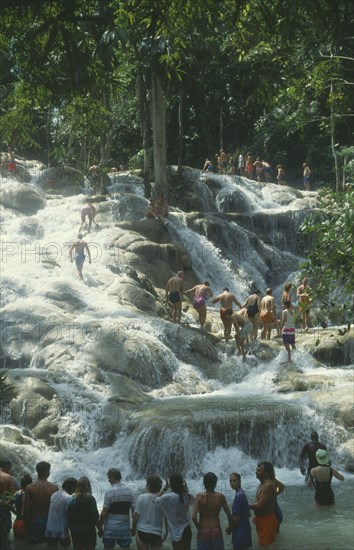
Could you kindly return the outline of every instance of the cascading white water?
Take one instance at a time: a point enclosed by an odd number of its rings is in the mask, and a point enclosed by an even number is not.
[[[48,198],[46,207],[29,219],[37,224],[34,236],[25,229],[28,220],[3,207],[1,212],[2,238],[2,340],[5,351],[10,344],[27,350],[21,365],[9,362],[10,368],[25,377],[32,376],[34,381],[44,379],[53,389],[59,417],[58,432],[53,435],[53,446],[45,445],[39,438],[31,440],[34,456],[52,463],[52,479],[60,483],[68,475],[87,475],[93,480],[93,492],[101,505],[105,489],[105,471],[112,465],[120,467],[124,478],[135,480],[139,489],[143,488],[142,476],[153,471],[165,476],[171,469],[182,468],[193,492],[201,489],[201,474],[210,469],[219,475],[219,488],[233,498],[227,482],[227,475],[235,470],[241,473],[244,487],[251,501],[257,484],[253,473],[259,459],[271,459],[276,465],[277,477],[287,485],[287,491],[280,500],[286,520],[279,548],[351,548],[350,510],[349,501],[354,486],[352,476],[343,484],[335,483],[337,502],[334,511],[318,510],[313,506],[311,491],[306,489],[297,467],[298,452],[313,427],[317,427],[329,447],[338,468],[342,467],[340,447],[351,436],[332,419],[331,410],[334,404],[323,401],[321,406],[315,406],[307,392],[282,395],[277,393],[273,379],[283,367],[283,351],[270,363],[261,362],[254,354],[244,363],[231,352],[219,352],[219,361],[206,373],[185,356],[183,361],[174,348],[186,346],[189,338],[198,338],[203,347],[203,337],[155,317],[150,317],[112,299],[110,292],[117,279],[125,276],[125,265],[122,257],[109,246],[116,232],[105,216],[100,228],[86,235],[93,257],[92,264],[84,263],[85,286],[78,278],[75,267],[68,259],[68,251],[80,225],[79,212],[84,196]],[[172,239],[183,243],[192,256],[194,271],[201,280],[208,279],[215,292],[228,285],[242,301],[246,296],[251,282],[265,288],[269,267],[252,246],[251,232],[234,221],[228,222],[229,238],[242,241],[244,249],[232,247],[228,257],[205,235],[193,231],[185,214],[177,211],[172,212],[168,229]],[[164,382],[160,369],[156,366],[154,385],[144,382],[148,399],[122,406],[113,400],[110,371],[93,370],[88,359],[100,343],[104,355],[104,344],[109,337],[118,341],[135,335],[142,365],[156,361],[145,341],[160,349],[164,364],[173,374],[168,383]],[[284,206],[276,200],[283,193],[277,186],[260,186],[243,178],[215,178],[221,190],[215,200],[220,209],[227,193],[243,193],[249,209],[259,212],[282,212],[292,209],[291,200]],[[262,243],[277,270],[283,269],[284,277],[298,269],[299,258],[292,250],[280,251],[275,244]],[[298,351],[294,354],[295,367],[324,376],[330,369],[314,365],[309,354]],[[348,370],[339,368],[331,372],[337,388],[348,384]],[[121,195],[111,201],[111,220],[119,221],[120,206],[124,193],[119,186]],[[19,425],[26,426],[27,404],[23,400]],[[60,298],[64,294],[71,305],[71,311],[60,309]],[[117,277],[110,268],[112,256],[121,271]],[[59,342],[62,350],[54,362],[49,361]],[[140,184],[131,184],[128,190],[141,196]],[[334,513],[336,518],[329,532],[327,525]],[[110,423],[118,428],[117,434],[109,429]],[[22,430],[25,435],[31,435],[31,427]],[[297,542],[300,532],[305,543]]]

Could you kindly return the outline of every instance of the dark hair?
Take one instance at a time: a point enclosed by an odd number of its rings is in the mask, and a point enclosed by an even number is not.
[[[62,484],[62,489],[68,493],[70,495],[72,495],[74,493],[78,483],[78,481],[76,478],[70,477],[64,480]]]
[[[316,431],[312,431],[311,434],[311,440],[317,441],[319,440],[319,436],[317,432]]]
[[[258,464],[258,467],[263,467],[266,478],[269,479],[274,480],[275,478],[275,476],[274,467],[272,463],[265,461],[263,461]]]
[[[80,239],[84,238],[82,237],[84,236],[80,233],[76,236]]]
[[[208,281],[204,281],[204,283],[203,284],[207,286],[210,286],[210,283]]]
[[[25,474],[24,475],[21,479],[20,482],[21,489],[24,489],[25,487],[33,482],[32,478],[29,473]]]
[[[285,282],[284,289],[285,291],[289,291],[292,287],[292,283],[288,283],[290,282],[286,283]]]
[[[222,289],[224,290],[222,291],[226,291],[229,292],[229,288],[227,287],[226,287]]]
[[[232,472],[234,473],[231,473],[229,477],[233,476],[237,478],[240,484],[241,484],[241,475],[238,473],[236,472]]]
[[[214,491],[217,484],[218,479],[215,473],[211,472],[209,472],[205,474],[203,478],[203,483],[207,491]]]
[[[51,467],[50,463],[44,461],[40,461],[36,466],[36,469],[38,476],[44,476],[48,474],[49,475]]]
[[[291,303],[289,300],[285,300],[287,301],[284,301],[284,305],[286,308],[290,307]]]
[[[118,469],[114,468],[110,468],[107,473],[108,476],[111,476],[118,481],[120,481],[122,478],[121,473]]]
[[[272,294],[272,289],[271,288],[267,288],[266,290],[266,294],[268,295]]]
[[[184,481],[182,475],[178,473],[175,473],[170,475],[169,480],[172,493],[173,492],[178,494],[179,496],[179,500],[180,502],[184,502],[184,497],[187,493]]]
[[[148,476],[146,482],[146,483],[149,488],[151,493],[156,493],[160,492],[163,483],[160,477],[158,476],[153,476]]]

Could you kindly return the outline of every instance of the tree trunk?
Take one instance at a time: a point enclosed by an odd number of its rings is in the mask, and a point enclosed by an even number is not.
[[[223,106],[221,101],[220,106],[220,150],[224,149],[223,148]]]
[[[331,147],[334,160],[335,175],[336,189],[337,193],[340,189],[340,172],[339,167],[338,156],[335,145],[335,120],[333,102],[332,100],[330,111],[330,127]],[[331,85],[330,90],[332,98],[334,91],[333,88],[333,81],[331,81]]]
[[[151,186],[150,163],[151,134],[150,125],[149,106],[147,86],[143,74],[139,72],[137,80],[137,90],[139,113],[142,141],[142,145],[144,153],[143,180],[144,180],[144,196],[147,198],[151,197]]]
[[[154,158],[154,171],[155,189],[157,195],[163,195],[168,199],[168,189],[166,167],[166,137],[165,130],[166,104],[163,89],[162,81],[159,75],[154,71],[152,75],[151,98],[152,128],[153,132]]]
[[[183,113],[184,95],[183,84],[180,89],[179,101],[178,118],[179,131],[178,146],[178,166],[177,173],[180,177],[182,175],[183,153]]]

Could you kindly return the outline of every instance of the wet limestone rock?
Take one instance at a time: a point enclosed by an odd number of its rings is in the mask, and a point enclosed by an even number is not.
[[[38,184],[45,190],[50,190],[56,192],[59,190],[63,194],[67,196],[77,194],[84,188],[84,175],[78,170],[74,168],[66,166],[61,167],[51,167],[42,171],[38,179]]]
[[[32,215],[36,213],[45,206],[46,202],[44,196],[28,184],[13,181],[9,182],[9,181],[2,184],[0,188],[0,203],[5,207],[16,211],[26,215]]]

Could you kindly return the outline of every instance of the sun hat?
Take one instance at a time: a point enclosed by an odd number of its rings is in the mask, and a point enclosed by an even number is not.
[[[318,464],[323,465],[328,465],[329,461],[328,454],[327,456],[327,451],[323,449],[318,449],[316,452],[316,457]]]

